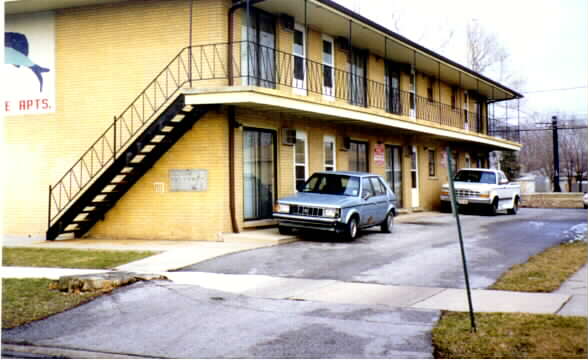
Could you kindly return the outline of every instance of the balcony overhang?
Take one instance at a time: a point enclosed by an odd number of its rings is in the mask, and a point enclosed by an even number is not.
[[[351,32],[351,42],[353,46],[368,50],[373,54],[399,63],[412,64],[418,72],[431,76],[451,85],[477,92],[487,98],[489,102],[501,101],[522,98],[521,94],[460,64],[430,50],[370,20],[330,0],[265,0],[255,4],[255,7],[274,14],[287,14],[294,17],[296,22],[307,25],[313,29],[333,35],[348,38]]]
[[[285,94],[279,90],[248,86],[225,86],[227,87],[189,89],[183,90],[186,104],[197,105],[209,105],[213,104],[228,105],[233,105],[260,110],[265,112],[290,113],[333,122],[340,124],[379,128],[394,129],[403,134],[430,136],[452,142],[477,144],[491,150],[520,150],[521,144],[506,140],[464,130],[454,128],[431,122],[388,113],[382,110],[371,108],[363,108],[335,101],[321,100],[315,100],[309,97]]]

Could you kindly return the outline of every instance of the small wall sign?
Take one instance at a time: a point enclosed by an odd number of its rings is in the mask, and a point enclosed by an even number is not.
[[[376,166],[384,166],[385,164],[385,148],[384,144],[376,144],[374,147],[374,161]]]
[[[208,183],[208,170],[202,169],[169,169],[170,189],[171,192],[196,192],[207,191]]]

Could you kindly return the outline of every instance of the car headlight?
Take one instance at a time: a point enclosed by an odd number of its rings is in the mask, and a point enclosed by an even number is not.
[[[282,204],[278,203],[275,207],[275,211],[279,213],[289,213],[290,211],[290,205],[286,204]]]
[[[323,216],[326,217],[335,218],[339,216],[339,210],[341,209],[335,208],[325,208],[323,212]]]

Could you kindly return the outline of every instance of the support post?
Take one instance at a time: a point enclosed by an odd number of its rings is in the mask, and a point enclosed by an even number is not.
[[[113,144],[113,163],[116,159],[117,153],[117,117],[115,116],[114,115],[113,126],[114,139]]]
[[[49,185],[49,198],[48,215],[48,225],[47,229],[49,230],[49,229],[51,225],[51,217],[52,193],[52,185]]]
[[[189,75],[188,73],[189,79],[189,83],[191,89],[192,87],[192,56],[193,58],[192,49],[192,41],[193,23],[192,25],[193,19],[193,0],[190,0],[190,4],[189,17],[190,15],[189,24]]]
[[[472,300],[466,258],[465,250],[463,242],[463,238],[460,221],[457,202],[456,201],[456,195],[453,180],[453,172],[451,158],[451,149],[448,145],[446,148],[446,153],[448,168],[448,181],[450,193],[450,197],[453,215],[455,215],[461,252],[462,262],[464,272],[466,287],[471,327],[471,332],[477,332],[475,317]]]

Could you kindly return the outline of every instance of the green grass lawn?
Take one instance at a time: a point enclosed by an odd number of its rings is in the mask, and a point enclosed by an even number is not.
[[[52,280],[46,279],[2,279],[2,328],[11,328],[36,320],[42,319],[50,315],[61,312],[93,299],[101,294],[96,292],[75,294],[63,293],[57,290],[52,290],[48,287]]]
[[[57,290],[50,289],[51,279],[2,279],[2,328],[8,328],[18,326],[34,320],[41,319],[53,314],[58,313],[79,305],[102,294],[98,292],[78,293],[63,293]],[[156,254],[156,252],[75,250],[67,249],[25,248],[5,248],[2,254],[3,266],[50,267],[55,267],[89,269],[108,269]]]
[[[477,334],[470,331],[469,313],[448,312],[444,311],[439,322],[433,332],[433,342],[436,358],[587,358],[587,317],[568,317],[553,315],[542,315],[519,313],[476,313]],[[501,277],[491,288],[497,290],[540,292],[552,292],[586,263],[587,244],[582,242],[558,245],[530,258],[527,263],[514,266]]]
[[[2,254],[2,262],[3,266],[51,267],[90,269],[108,269],[153,255],[157,252],[145,251],[109,251],[58,249],[36,248],[12,248],[4,247]]]

